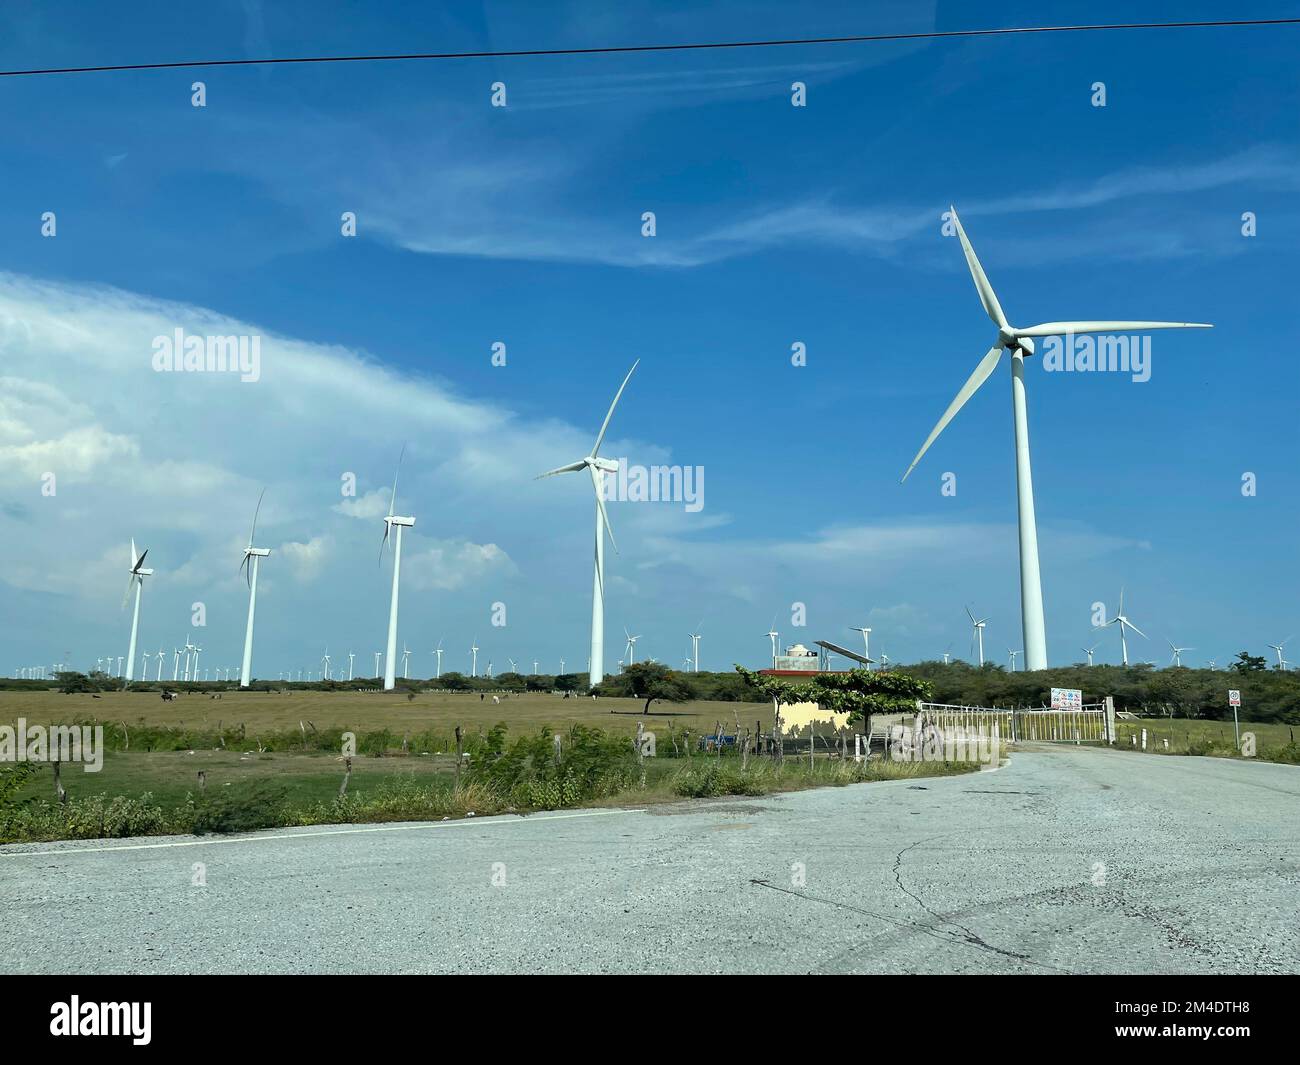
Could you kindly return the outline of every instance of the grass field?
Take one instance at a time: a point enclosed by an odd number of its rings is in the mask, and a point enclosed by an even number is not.
[[[467,731],[488,728],[504,720],[514,734],[547,726],[560,730],[576,723],[613,731],[635,732],[638,719],[649,729],[667,731],[670,723],[678,730],[711,731],[719,719],[726,730],[734,732],[737,712],[743,726],[752,727],[757,719],[770,726],[771,704],[696,701],[679,704],[656,703],[643,718],[641,701],[634,699],[594,699],[545,694],[510,695],[494,705],[491,696],[481,700],[477,694],[419,693],[411,701],[403,694],[304,691],[291,693],[226,692],[219,700],[204,694],[183,694],[166,703],[154,692],[110,692],[103,695],[0,692],[0,724],[14,724],[20,716],[32,723],[70,723],[78,719],[188,727],[246,726],[248,733],[297,729],[300,721],[310,721],[320,728],[347,728],[357,731],[388,728],[394,731],[452,731],[458,724]]]
[[[1233,722],[1153,718],[1133,721],[1118,720],[1116,730],[1118,747],[1131,750],[1134,737],[1140,746],[1142,729],[1147,730],[1147,753],[1200,754],[1231,757],[1237,755]],[[1295,761],[1297,753],[1295,742],[1296,726],[1273,723],[1259,723],[1240,721],[1241,734],[1254,733],[1257,746],[1257,756],[1266,760]],[[1163,745],[1166,738],[1169,742],[1168,753]]]

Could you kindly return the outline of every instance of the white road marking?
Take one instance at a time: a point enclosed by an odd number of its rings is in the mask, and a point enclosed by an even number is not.
[[[396,832],[485,825],[515,824],[647,812],[643,809],[619,809],[615,810],[595,810],[548,816],[467,818],[450,821],[397,825],[385,825],[310,832],[284,833],[221,839],[204,839],[143,844],[52,849],[28,851],[0,850],[0,857],[58,856],[68,854],[94,853],[224,845],[266,841],[387,832]]]

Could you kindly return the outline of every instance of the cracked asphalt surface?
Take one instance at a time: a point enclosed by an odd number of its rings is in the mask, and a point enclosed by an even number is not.
[[[0,969],[8,973],[635,972],[1287,973],[1300,971],[1300,768],[1061,747],[1016,753],[1002,769],[962,777],[870,784],[754,799],[695,801],[641,810],[591,810],[437,823],[279,830],[238,837],[97,841],[0,847]],[[205,866],[206,886],[193,886],[195,862]]]

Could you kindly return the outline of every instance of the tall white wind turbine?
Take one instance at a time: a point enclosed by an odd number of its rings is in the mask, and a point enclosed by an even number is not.
[[[976,619],[971,610],[967,606],[966,611],[971,621],[973,628],[973,639],[978,642],[978,659],[979,665],[982,669],[984,663],[983,638],[983,632],[988,618],[980,619]]]
[[[635,665],[635,644],[641,637],[640,635],[632,636],[625,627],[625,634],[627,641],[625,653],[628,657],[628,665]]]
[[[471,647],[472,661],[472,677],[477,677],[477,654],[480,649],[477,645],[475,640]]]
[[[395,529],[393,556],[394,560],[386,656],[384,670],[384,690],[392,690],[395,686],[396,652],[400,566],[401,556],[402,530],[415,525],[415,517],[394,516],[396,492],[404,450],[403,446],[394,480],[388,514],[385,518],[385,528],[381,548],[381,558],[391,532]]]
[[[1093,667],[1093,656],[1096,649],[1096,645],[1091,648],[1083,648],[1084,651],[1088,659],[1088,666]]]
[[[259,497],[240,568],[244,570],[249,590],[249,604],[240,680],[240,687],[248,687],[251,679],[251,664],[258,576],[260,559],[269,556],[271,550],[254,547],[256,524],[265,490],[264,488]]]
[[[1171,328],[1211,328],[1207,323],[1107,320],[1055,321],[1019,329],[1008,322],[954,208],[950,206],[951,216],[981,302],[998,331],[997,338],[939,420],[903,476],[904,482],[938,435],[995,370],[1005,348],[1010,353],[1018,499],[1022,621],[1027,670],[1033,671],[1047,668],[1046,641],[1031,470],[1023,358],[1034,354],[1033,338],[1094,333],[1109,334]]]
[[[692,672],[699,672],[699,644],[703,634],[697,631],[693,633],[688,634],[692,642],[692,659],[693,661]],[[695,629],[702,629],[702,619]]]
[[[1190,647],[1179,647],[1174,645],[1172,641],[1167,641],[1171,649],[1171,662],[1176,667],[1181,667],[1181,653],[1196,648]]]
[[[1285,644],[1291,640],[1293,636],[1289,636],[1276,645],[1268,645],[1270,649],[1274,649],[1277,654],[1278,662],[1277,668],[1283,671],[1288,664],[1284,658],[1283,651]]]
[[[441,672],[441,665],[443,650],[442,643],[442,639],[440,639],[437,646],[433,652],[436,656],[436,678],[440,680]]]
[[[1118,611],[1115,617],[1106,623],[1106,627],[1115,624],[1120,624],[1122,652],[1122,662],[1125,667],[1129,666],[1126,635],[1126,630],[1130,628],[1144,638],[1148,637],[1124,615],[1123,599],[1125,590],[1121,588]]]
[[[872,631],[871,627],[850,627],[852,631],[858,631],[863,635],[864,641],[864,658],[867,660],[868,668],[871,661],[869,653],[869,638]]]
[[[775,616],[768,632],[765,635],[771,640],[771,646],[772,668],[776,668],[778,654],[779,638],[779,634],[775,629]]]
[[[125,679],[128,684],[134,678],[134,662],[136,653],[141,597],[144,577],[152,575],[154,571],[143,566],[147,550],[137,555],[133,538],[130,543],[131,558],[128,582],[122,603],[124,610],[134,586],[135,598],[129,648],[125,666]]]
[[[598,453],[618,402],[627,384],[639,363],[639,358],[634,363],[619,388],[608,410],[591,452],[583,458],[540,475],[538,479],[564,473],[588,470],[595,494],[596,505],[591,650],[589,670],[589,684],[594,687],[604,678],[603,654],[604,618],[604,536],[606,532],[616,553],[618,549],[608,518],[603,497],[603,478],[605,473],[617,473],[618,462],[599,457]]]

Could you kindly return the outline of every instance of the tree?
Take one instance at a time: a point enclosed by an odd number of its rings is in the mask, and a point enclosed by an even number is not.
[[[1262,672],[1267,670],[1267,662],[1263,656],[1253,656],[1243,650],[1236,655],[1237,660],[1231,663],[1229,668],[1239,673],[1244,674],[1252,672]]]
[[[441,678],[435,682],[447,689],[453,691],[460,691],[469,690],[472,686],[469,678],[467,678],[460,672],[456,671],[452,671],[443,674]]]
[[[561,691],[578,691],[586,684],[580,674],[566,673],[558,675],[555,679],[555,689]]]
[[[858,669],[837,673],[815,674],[806,682],[793,684],[755,673],[737,665],[736,670],[750,685],[780,704],[814,702],[824,709],[836,713],[847,713],[849,724],[864,724],[870,715],[908,712],[914,710],[918,699],[930,699],[934,690],[930,682],[896,671],[872,671]]]
[[[675,703],[683,702],[693,697],[693,691],[677,674],[661,663],[646,662],[629,665],[623,671],[623,676],[626,680],[633,696],[644,700],[643,714],[648,714],[650,705],[655,700],[663,700]]]

